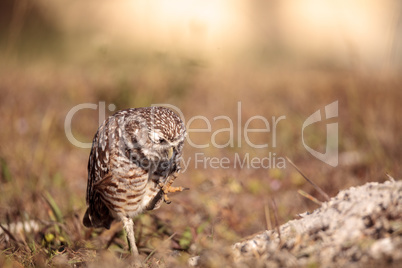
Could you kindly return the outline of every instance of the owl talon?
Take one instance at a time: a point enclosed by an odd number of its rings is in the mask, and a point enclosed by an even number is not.
[[[166,193],[168,193],[181,192],[185,190],[189,190],[189,188],[181,187],[182,186],[178,187],[174,187],[170,186],[170,188],[169,186]]]
[[[171,180],[164,184],[161,181],[159,184],[163,192],[164,200],[165,203],[170,204],[171,202],[167,195],[169,193],[181,192],[185,190],[189,190],[189,188],[183,187],[174,187],[170,185],[173,183],[173,180]]]

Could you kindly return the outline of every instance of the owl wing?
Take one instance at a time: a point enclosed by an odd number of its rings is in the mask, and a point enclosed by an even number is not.
[[[140,132],[143,137],[144,129],[144,120],[139,117],[135,110],[123,110],[108,118],[99,128],[94,137],[88,163],[88,175],[87,194],[86,198],[87,204],[91,204],[95,191],[95,185],[105,178],[111,171],[110,159],[120,156],[130,158],[133,150],[128,149],[134,145],[129,143],[138,143],[137,140]],[[133,146],[138,148],[138,144]]]
[[[100,197],[96,190],[96,185],[110,176],[109,164],[109,160],[111,153],[110,149],[111,145],[109,138],[111,137],[110,133],[113,133],[117,128],[109,123],[109,117],[99,128],[94,137],[88,163],[88,178],[86,200],[88,207],[83,219],[83,224],[87,227],[104,227],[109,229],[113,219],[106,205],[102,202]]]
[[[94,185],[99,181],[103,179],[109,172],[109,161],[110,153],[109,136],[109,132],[114,130],[108,127],[109,123],[110,122],[106,122],[100,126],[93,140],[92,146],[88,162],[88,177],[87,192],[86,201],[88,205],[92,203],[95,192]]]

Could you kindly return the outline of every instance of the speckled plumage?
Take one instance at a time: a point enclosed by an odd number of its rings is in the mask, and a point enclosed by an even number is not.
[[[185,126],[179,117],[169,109],[162,107],[145,107],[119,111],[107,119],[99,128],[94,138],[88,164],[88,180],[86,201],[88,206],[83,222],[86,227],[102,227],[109,228],[113,220],[122,220],[127,233],[131,248],[134,254],[139,255],[135,244],[132,218],[145,210],[157,209],[168,192],[180,191],[184,188],[170,187],[176,174],[180,169],[180,158],[182,154],[183,145],[186,133]],[[176,188],[172,190],[168,188]]]

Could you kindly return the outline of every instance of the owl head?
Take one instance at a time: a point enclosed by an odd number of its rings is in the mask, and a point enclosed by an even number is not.
[[[167,108],[161,107],[145,107],[143,108],[129,109],[120,127],[124,131],[123,135],[123,145],[126,149],[126,155],[130,157],[130,161],[136,161],[138,165],[146,169],[153,167],[154,171],[160,175],[165,176],[177,171],[180,169],[180,162],[186,131],[184,124],[180,118],[174,112]]]

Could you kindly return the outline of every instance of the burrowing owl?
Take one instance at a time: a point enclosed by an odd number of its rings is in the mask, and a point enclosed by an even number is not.
[[[166,194],[170,192],[183,191],[183,187],[170,187],[180,168],[180,162],[186,131],[182,121],[172,110],[162,107],[146,107],[141,108],[122,110],[109,117],[99,128],[94,138],[88,164],[88,179],[86,201],[88,206],[83,221],[85,227],[102,227],[109,228],[113,220],[121,220],[126,231],[129,245],[133,254],[138,256],[138,252],[135,242],[133,217],[145,210],[151,210],[159,208],[162,200],[169,202]]]

